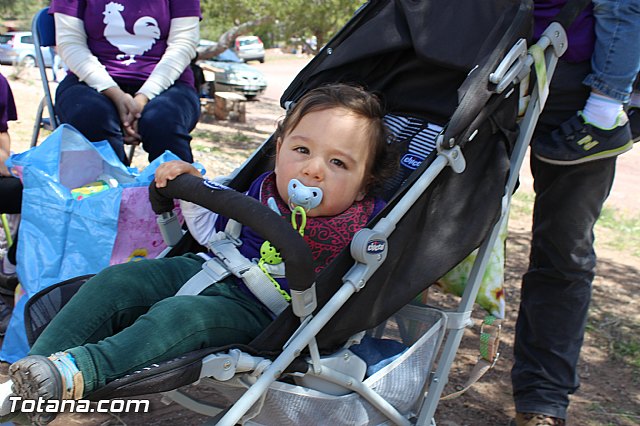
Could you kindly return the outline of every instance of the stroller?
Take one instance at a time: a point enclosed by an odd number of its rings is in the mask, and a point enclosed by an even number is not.
[[[296,77],[280,101],[285,108],[312,88],[328,82],[355,82],[381,94],[389,110],[387,120],[404,152],[398,174],[386,187],[387,206],[328,267],[314,277],[309,250],[296,232],[264,206],[241,194],[258,174],[271,168],[276,141],[270,138],[232,175],[228,185],[239,192],[213,190],[192,176],[180,176],[162,190],[150,188],[154,210],[170,223],[174,197],[194,202],[255,229],[281,251],[291,292],[292,303],[250,344],[198,350],[117,379],[87,397],[96,400],[163,392],[167,397],[199,413],[213,416],[217,424],[435,424],[433,418],[473,305],[488,258],[506,214],[528,143],[546,98],[550,76],[567,44],[562,25],[554,23],[528,54],[526,41],[532,29],[532,2],[503,0],[492,2],[433,0],[370,0]],[[479,247],[479,253],[459,306],[450,312],[413,304],[414,298]],[[50,287],[31,299],[25,314],[29,340],[33,342],[55,313],[88,277],[81,277]],[[403,345],[389,357],[376,357],[382,367],[367,373],[368,366],[354,348],[369,339],[387,338]],[[537,87],[518,126],[519,86],[526,81],[535,63]],[[170,255],[198,249],[188,235],[179,239]],[[191,397],[182,387],[195,383],[206,390],[207,402]],[[454,11],[466,12],[451,25]]]

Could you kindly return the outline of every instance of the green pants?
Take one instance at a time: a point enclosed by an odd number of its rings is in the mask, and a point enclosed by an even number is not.
[[[85,283],[78,292],[51,322],[34,344],[30,353],[47,356],[58,351],[70,351],[83,374],[86,394],[117,378],[155,363],[171,359],[193,350],[235,343],[247,343],[260,333],[272,320],[262,306],[239,288],[232,278],[210,286],[199,295],[173,296],[186,281],[201,270],[203,259],[192,254],[178,257],[139,261],[109,267]]]

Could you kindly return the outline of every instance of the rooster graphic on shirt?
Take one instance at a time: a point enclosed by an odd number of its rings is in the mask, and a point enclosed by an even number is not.
[[[129,33],[126,28],[124,19],[121,13],[124,9],[124,5],[114,2],[110,2],[105,6],[103,23],[106,25],[104,31],[104,36],[110,44],[114,46],[121,52],[116,58],[126,65],[136,62],[134,58],[136,55],[140,56],[150,49],[160,37],[160,30],[157,21],[152,17],[148,16],[144,16],[136,20],[133,27],[133,34]]]

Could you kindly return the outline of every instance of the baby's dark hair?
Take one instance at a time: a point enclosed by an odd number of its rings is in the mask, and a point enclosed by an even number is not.
[[[278,124],[275,134],[275,138],[282,138],[293,130],[304,116],[310,113],[335,108],[343,108],[358,116],[364,118],[368,121],[367,132],[373,148],[366,169],[366,187],[367,193],[375,195],[381,187],[395,172],[397,165],[397,154],[392,146],[390,133],[383,120],[385,112],[381,101],[379,97],[359,86],[341,83],[335,83],[322,86],[311,90],[301,97],[287,114]]]

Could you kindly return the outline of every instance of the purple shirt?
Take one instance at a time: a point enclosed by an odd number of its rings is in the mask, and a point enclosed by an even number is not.
[[[8,132],[8,121],[12,121],[17,120],[17,113],[13,95],[8,82],[4,76],[0,73],[0,132]]]
[[[568,44],[568,48],[561,59],[570,62],[580,62],[590,59],[593,51],[595,40],[593,8],[591,2],[567,30]],[[535,21],[534,40],[538,40],[541,34],[554,19],[567,1],[565,0],[534,0],[534,17]]]
[[[265,240],[248,226],[243,226],[239,238],[242,242],[239,251],[248,259],[260,258],[260,247]],[[357,216],[361,223],[356,224],[357,229],[364,227],[366,223],[381,211],[386,204],[382,199],[369,197],[353,204],[370,205],[370,214],[366,218]],[[316,273],[326,266],[326,254],[320,250],[314,250],[314,241],[320,238],[312,236],[313,232],[305,232],[305,240],[311,247],[313,256],[316,263]],[[348,226],[342,226],[337,229],[325,228],[319,233],[335,243],[331,245],[338,245],[341,239],[328,237],[339,233],[344,234],[348,243],[355,233],[355,229]],[[263,182],[274,172],[266,172],[253,181],[246,195],[261,200],[264,196]],[[352,207],[338,216],[308,218],[307,231],[312,226],[312,222],[319,224],[326,224],[334,218],[339,218],[351,211]],[[273,194],[282,211],[287,212],[282,215],[288,219],[290,213],[285,203],[278,195],[274,188]],[[219,216],[215,226],[217,230],[223,230],[229,220],[225,217]],[[277,279],[283,290],[289,292],[289,287],[285,279]],[[331,259],[342,250],[343,246],[335,247],[336,252],[329,255]],[[241,282],[240,287],[250,295],[251,291]],[[347,220],[353,219],[350,215]]]
[[[105,67],[107,71],[116,82],[126,84],[141,84],[147,79],[166,50],[171,19],[183,17],[200,17],[200,0],[121,0],[117,2],[109,0],[52,0],[50,13],[60,13],[81,19],[84,23],[88,46],[91,51]],[[188,66],[178,80],[193,85],[194,79],[191,70]]]

